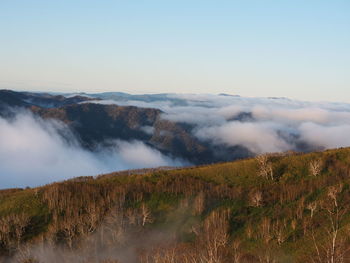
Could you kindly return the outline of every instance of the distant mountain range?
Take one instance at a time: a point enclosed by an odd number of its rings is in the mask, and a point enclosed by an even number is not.
[[[187,100],[179,98],[169,98],[166,94],[144,95],[131,95],[126,93],[112,92],[97,94],[84,94],[86,93],[58,95],[54,94],[26,92],[17,92],[9,90],[0,90],[0,113],[2,117],[10,118],[14,116],[14,109],[26,109],[45,119],[54,119],[65,123],[77,137],[82,146],[93,151],[100,145],[108,146],[109,142],[116,139],[128,141],[138,140],[170,156],[183,159],[193,164],[204,164],[230,160],[252,156],[251,152],[242,146],[213,146],[206,141],[202,141],[193,135],[192,130],[195,126],[184,122],[171,121],[163,118],[161,109],[130,106],[108,105],[95,103],[100,100],[128,101],[152,102],[169,101],[178,106],[187,105]],[[241,113],[236,118],[248,119],[253,117],[248,113]]]

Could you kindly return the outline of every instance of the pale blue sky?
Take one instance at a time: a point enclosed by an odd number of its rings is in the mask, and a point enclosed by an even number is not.
[[[128,0],[120,1],[94,0],[0,0],[0,87],[21,90],[102,92],[107,91],[123,91],[133,93],[184,92],[197,93],[229,93],[247,96],[283,96],[307,100],[329,100],[350,101],[350,0],[344,0],[254,0],[229,1],[183,0]]]

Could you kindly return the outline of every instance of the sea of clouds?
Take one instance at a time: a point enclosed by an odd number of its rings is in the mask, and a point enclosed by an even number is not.
[[[162,118],[172,121],[191,124],[193,136],[215,147],[243,146],[254,154],[260,154],[268,152],[282,152],[290,150],[299,151],[307,151],[350,146],[350,104],[344,103],[316,102],[308,102],[292,100],[284,98],[245,98],[237,96],[218,95],[178,94],[164,94],[153,97],[149,94],[146,98],[131,95],[126,99],[105,99],[93,101],[93,103],[125,105],[131,105],[140,107],[155,108],[162,110]],[[34,186],[79,176],[95,175],[120,170],[165,166],[179,166],[189,164],[186,160],[182,160],[167,156],[140,141],[124,141],[116,140],[112,142],[113,147],[100,147],[94,151],[85,150],[65,124],[51,120],[44,120],[35,116],[28,112],[22,110],[15,113],[15,118],[11,119],[0,118],[0,188]],[[152,127],[143,127],[145,132],[153,133]]]
[[[153,101],[131,100],[106,100],[94,101],[98,103],[107,104],[130,105],[141,107],[159,108],[164,112],[162,117],[172,121],[188,123],[194,126],[193,133],[196,137],[216,145],[234,146],[239,145],[245,147],[255,154],[261,154],[267,152],[281,152],[291,150],[299,151],[324,149],[350,146],[350,104],[329,102],[310,102],[293,100],[285,98],[247,98],[236,96],[220,95],[176,94],[165,94]]]

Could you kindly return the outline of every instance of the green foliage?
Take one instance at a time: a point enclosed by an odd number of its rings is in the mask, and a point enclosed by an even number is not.
[[[31,216],[39,216],[47,213],[47,209],[46,205],[42,203],[39,193],[36,194],[35,189],[26,189],[17,191],[12,194],[0,196],[0,216],[5,216],[12,213],[16,214],[21,213],[25,213]]]

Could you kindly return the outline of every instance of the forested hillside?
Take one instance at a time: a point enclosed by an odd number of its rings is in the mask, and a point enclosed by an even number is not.
[[[75,139],[83,148],[93,152],[103,149],[112,149],[116,140],[129,141],[139,141],[161,153],[173,158],[179,158],[183,163],[206,164],[216,162],[229,161],[239,158],[253,156],[251,152],[242,145],[227,146],[223,144],[213,146],[206,140],[201,140],[194,135],[195,125],[177,121],[172,121],[162,117],[163,111],[156,108],[146,108],[142,107],[98,104],[101,99],[77,95],[67,96],[38,93],[19,92],[8,90],[0,90],[0,117],[10,122],[16,119],[19,113],[29,113],[41,120],[61,123],[67,129],[59,134],[69,141]],[[132,99],[158,99],[157,94],[148,96],[138,96]],[[64,136],[64,133],[71,133],[70,136]]]
[[[350,262],[350,194],[350,148],[305,154],[292,153],[263,155],[255,158],[226,163],[171,170],[151,170],[141,174],[111,174],[77,178],[67,181],[30,189],[12,189],[0,191],[0,262],[97,262],[188,263],[260,262]]]

